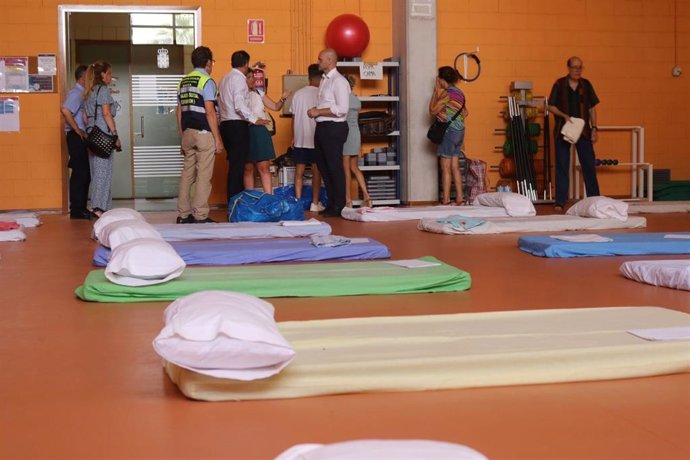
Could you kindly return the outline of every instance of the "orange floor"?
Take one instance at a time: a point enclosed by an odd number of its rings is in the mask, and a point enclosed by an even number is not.
[[[295,443],[327,443],[360,438],[427,438],[467,444],[494,459],[690,459],[690,374],[626,380],[443,391],[346,395],[286,400],[231,403],[205,403],[186,400],[164,374],[150,343],[162,327],[162,313],[167,303],[117,304],[84,303],[72,294],[89,270],[95,243],[89,239],[91,224],[58,215],[45,215],[43,227],[28,229],[25,243],[0,243],[0,459],[182,458],[269,459]],[[568,259],[542,259],[518,251],[515,234],[488,236],[447,236],[417,231],[415,222],[365,224],[330,218],[335,234],[372,237],[388,244],[395,259],[432,255],[471,273],[474,286],[467,292],[417,295],[271,299],[279,320],[577,307],[654,305],[690,312],[690,292],[644,285],[622,278],[617,269],[623,261],[642,257],[607,257]],[[690,230],[690,214],[649,215],[647,232]],[[147,215],[158,221],[175,217],[171,213]],[[224,217],[217,210],[211,217]]]

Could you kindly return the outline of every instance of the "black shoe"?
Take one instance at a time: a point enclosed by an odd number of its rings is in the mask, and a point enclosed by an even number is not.
[[[188,217],[177,217],[176,223],[179,224],[188,224],[195,223],[195,220],[193,216],[191,215],[186,216]]]
[[[193,217],[193,223],[201,224],[206,223],[216,223],[216,221],[208,217],[204,219],[194,219]]]
[[[86,220],[90,220],[91,218],[91,213],[87,210],[82,210],[80,211],[71,211],[70,214],[70,219]]]

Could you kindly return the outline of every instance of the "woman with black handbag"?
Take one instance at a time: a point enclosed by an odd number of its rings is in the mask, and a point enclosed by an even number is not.
[[[448,126],[438,147],[437,154],[440,160],[442,175],[442,187],[443,193],[442,204],[446,205],[450,204],[451,179],[455,184],[456,193],[455,204],[459,205],[463,203],[462,183],[459,162],[460,151],[464,141],[464,120],[468,114],[465,104],[465,95],[456,85],[460,78],[459,72],[450,66],[443,66],[438,69],[438,77],[436,78],[434,90],[429,105],[429,112],[441,123],[448,123]]]
[[[99,60],[89,66],[86,74],[84,96],[84,110],[86,119],[87,145],[90,151],[89,159],[91,172],[91,211],[93,216],[97,218],[104,212],[111,208],[112,204],[111,188],[113,169],[113,150],[119,150],[121,146],[115,123],[116,107],[109,86],[112,80],[112,69],[111,64],[105,61]]]

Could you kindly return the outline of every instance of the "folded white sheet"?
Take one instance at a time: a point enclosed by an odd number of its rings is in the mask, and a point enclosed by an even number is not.
[[[4,212],[0,213],[0,221],[12,221],[17,223],[25,228],[32,228],[41,225],[41,221],[37,213],[26,211],[11,211],[9,212]]]
[[[309,218],[311,219],[300,221],[293,220],[287,221],[281,221],[280,224],[282,226],[303,226],[316,225],[320,225],[323,223],[322,222],[314,218]]]
[[[574,117],[570,117],[570,120],[565,123],[561,131],[561,133],[566,141],[574,145],[579,139],[581,135],[584,128],[584,120],[580,118]]]
[[[0,231],[0,241],[9,242],[15,242],[22,241],[26,240],[26,234],[22,231],[21,226],[19,229],[15,229],[3,231]]]
[[[610,242],[614,240],[608,237],[604,237],[600,235],[592,234],[577,234],[575,235],[552,235],[551,238],[563,241],[572,242],[586,243],[597,242]]]

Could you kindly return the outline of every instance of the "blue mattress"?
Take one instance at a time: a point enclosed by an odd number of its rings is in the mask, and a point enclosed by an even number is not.
[[[391,256],[387,247],[380,242],[370,239],[365,243],[356,243],[334,247],[315,247],[309,238],[278,238],[274,239],[220,240],[179,241],[169,242],[188,265],[234,265],[279,262],[296,262],[342,260],[365,260],[389,258]],[[93,261],[94,266],[106,266],[110,256],[110,249],[99,244],[94,254]]]
[[[521,250],[537,256],[560,258],[598,256],[652,255],[665,254],[690,254],[690,232],[674,232],[670,233],[643,233],[621,234],[597,234],[614,240],[609,242],[573,242],[563,241],[546,236],[526,236],[518,238],[518,245]],[[667,235],[682,235],[686,238],[666,238]]]

